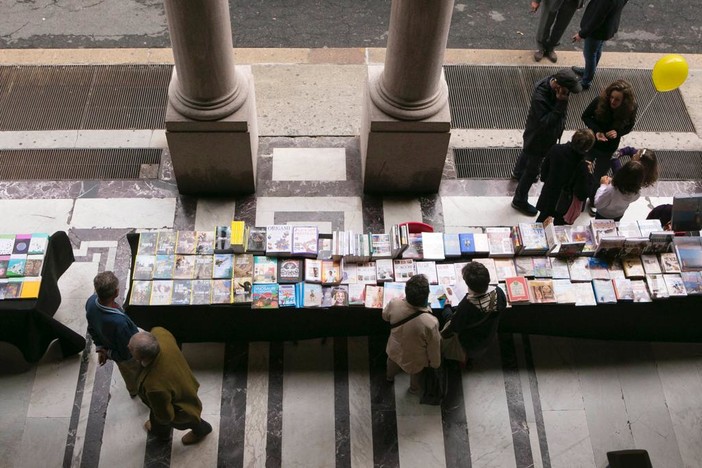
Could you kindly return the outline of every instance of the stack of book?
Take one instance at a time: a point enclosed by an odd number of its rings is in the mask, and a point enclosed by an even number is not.
[[[34,299],[38,298],[44,262],[49,236],[45,233],[33,233],[31,234],[0,234],[0,300],[21,299]]]

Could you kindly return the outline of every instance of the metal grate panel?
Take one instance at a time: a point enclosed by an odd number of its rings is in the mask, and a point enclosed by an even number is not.
[[[458,179],[508,179],[521,150],[517,148],[455,148],[454,153],[454,160]],[[656,154],[659,164],[659,180],[673,181],[678,180],[702,180],[702,151],[670,151],[656,150]]]
[[[558,71],[562,67],[522,67],[468,66],[456,65],[444,67],[449,90],[449,100],[453,128],[496,128],[523,129],[533,88],[539,80]],[[575,129],[584,127],[581,117],[583,111],[600,90],[616,79],[625,79],[631,83],[635,91],[639,107],[639,114],[634,130],[649,132],[696,132],[688,113],[679,90],[663,93],[657,92],[651,83],[651,70],[598,69],[591,89],[572,96],[570,100],[566,128]]]
[[[78,180],[91,179],[106,180],[152,178],[158,178],[158,168],[160,164],[163,150],[159,149],[34,149],[30,150],[0,150],[0,180]]]
[[[167,91],[172,69],[171,65],[111,65],[107,66],[10,66],[0,67],[0,131],[27,130],[112,129],[149,129],[164,128],[165,111],[167,99]]]

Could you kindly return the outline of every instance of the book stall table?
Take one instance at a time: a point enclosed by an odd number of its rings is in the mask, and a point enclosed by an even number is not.
[[[61,302],[58,280],[74,261],[72,246],[66,232],[58,231],[49,237],[41,278],[38,299],[10,299],[0,300],[0,341],[9,343],[17,347],[28,362],[36,362],[40,360],[53,340],[58,339],[64,356],[69,356],[81,352],[85,347],[85,338],[53,318]]]

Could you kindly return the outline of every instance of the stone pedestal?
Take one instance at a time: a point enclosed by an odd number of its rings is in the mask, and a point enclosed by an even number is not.
[[[371,66],[368,70],[368,80],[365,87],[361,134],[362,169],[364,176],[364,191],[368,193],[389,194],[405,194],[434,193],[438,192],[447,155],[450,137],[450,112],[447,99],[432,116],[421,120],[401,120],[390,116],[378,107],[371,98],[371,88],[379,79],[383,70],[383,66]],[[442,73],[440,86],[447,86]]]
[[[253,77],[250,67],[237,65],[237,72],[244,81],[248,91],[242,105],[233,113],[221,119],[205,121],[195,120],[185,116],[176,110],[169,100],[166,115],[166,135],[179,192],[183,194],[203,196],[234,196],[255,193],[256,165],[258,145],[258,135]]]

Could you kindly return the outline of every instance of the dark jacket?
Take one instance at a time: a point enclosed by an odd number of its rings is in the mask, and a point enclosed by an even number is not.
[[[557,100],[555,91],[551,88],[550,80],[554,77],[550,76],[538,82],[533,92],[523,135],[524,143],[524,150],[528,153],[537,155],[545,153],[548,149],[559,141],[563,132],[565,125],[568,100]]]
[[[619,26],[622,11],[628,0],[590,0],[583,14],[580,25],[579,35],[583,38],[591,38],[599,40],[609,40],[617,33]]]
[[[541,168],[541,178],[544,182],[536,207],[541,212],[551,216],[562,215],[564,213],[555,213],[556,205],[561,191],[570,181],[574,179],[573,194],[581,200],[586,200],[592,181],[592,174],[588,171],[586,162],[584,160],[584,154],[577,152],[572,146],[572,142],[556,145],[548,151]]]
[[[631,132],[635,124],[637,111],[637,104],[634,108],[633,113],[626,122],[620,123],[616,129],[611,114],[600,120],[596,115],[596,110],[600,97],[595,97],[582,114],[582,119],[586,126],[592,130],[595,134],[599,132],[605,133],[611,130],[617,130],[617,137],[613,139],[609,139],[605,142],[596,140],[591,153],[611,156],[618,148],[620,143],[621,137]]]
[[[88,330],[97,348],[106,348],[108,351],[108,357],[113,360],[118,362],[128,360],[132,357],[127,347],[131,337],[138,332],[138,329],[132,321],[122,310],[104,306],[99,303],[95,293],[87,301],[85,306],[88,325]]]

